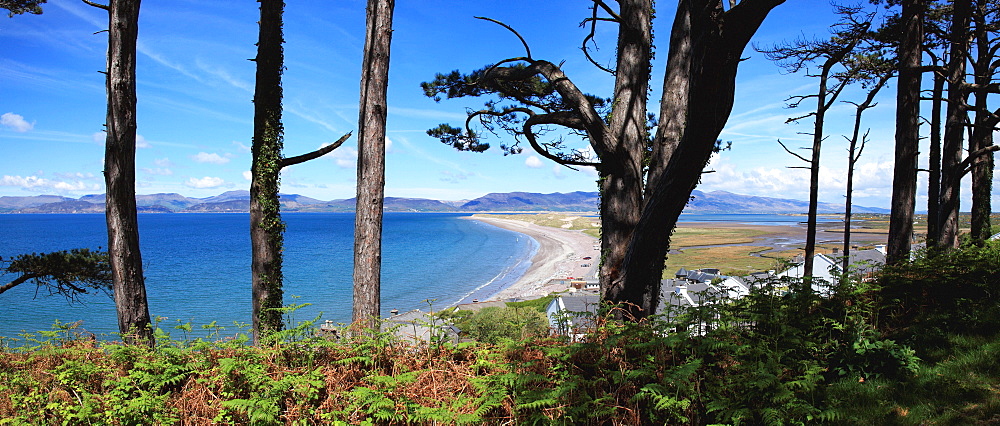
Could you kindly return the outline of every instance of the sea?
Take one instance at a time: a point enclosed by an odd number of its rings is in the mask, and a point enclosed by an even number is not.
[[[415,309],[435,310],[476,299],[484,300],[512,284],[526,272],[539,243],[527,236],[467,218],[469,214],[443,213],[386,213],[384,217],[381,304],[383,317],[393,309],[403,312]],[[189,323],[195,335],[210,323],[223,328],[222,335],[246,331],[251,318],[249,214],[192,213],[188,214],[139,214],[140,238],[150,312],[161,329],[177,333],[178,327]],[[284,249],[285,305],[302,305],[285,318],[288,325],[315,319],[345,324],[351,320],[354,213],[287,213],[282,215],[287,226]],[[0,338],[12,338],[70,323],[103,339],[116,339],[117,323],[113,300],[104,293],[85,295],[72,302],[28,281],[0,295]],[[103,214],[0,214],[0,258],[7,259],[21,253],[39,253],[77,248],[105,249],[106,227]],[[726,222],[768,225],[793,225],[805,219],[801,216],[684,214],[681,222]],[[12,274],[0,275],[0,284],[16,278]]]

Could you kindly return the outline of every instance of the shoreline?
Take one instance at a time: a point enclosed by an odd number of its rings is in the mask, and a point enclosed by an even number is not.
[[[566,284],[547,285],[551,279],[578,278],[591,279],[596,267],[600,254],[594,247],[598,240],[580,231],[547,227],[520,221],[479,216],[474,215],[467,218],[525,235],[537,241],[538,248],[531,260],[531,264],[522,276],[509,286],[486,299],[491,301],[515,298],[527,298],[544,296],[556,291],[565,290]],[[583,257],[592,257],[584,261]],[[583,267],[584,263],[592,266]]]

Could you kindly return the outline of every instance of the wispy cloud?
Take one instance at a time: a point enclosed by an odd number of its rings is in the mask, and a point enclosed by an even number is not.
[[[535,168],[535,169],[543,167],[543,163],[538,157],[531,155],[533,156],[528,156],[525,161],[525,165],[530,168]]]

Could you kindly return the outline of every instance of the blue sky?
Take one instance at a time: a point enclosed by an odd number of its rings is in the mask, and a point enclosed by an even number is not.
[[[586,31],[578,25],[588,14],[587,1],[425,1],[396,3],[389,86],[387,196],[456,200],[474,198],[490,192],[548,192],[596,191],[595,172],[559,167],[530,152],[505,157],[496,149],[481,154],[458,152],[423,133],[444,121],[456,125],[463,121],[465,108],[481,105],[475,100],[447,100],[437,103],[423,96],[418,83],[455,69],[467,71],[522,53],[519,41],[497,25],[472,18],[485,15],[513,26],[526,38],[535,57],[563,63],[563,70],[586,92],[609,96],[612,78],[588,64],[578,49]],[[258,10],[256,1],[163,0],[142,3],[139,33],[137,191],[143,193],[175,192],[196,198],[249,187],[254,63]],[[102,170],[105,105],[104,78],[106,41],[104,12],[75,0],[50,0],[43,15],[0,19],[0,161],[0,195],[60,194],[73,197],[103,192]],[[292,156],[311,151],[356,129],[360,64],[364,34],[364,0],[331,2],[287,2],[285,17],[285,155]],[[811,123],[784,124],[786,118],[799,112],[786,109],[785,98],[812,90],[813,80],[784,74],[760,54],[748,49],[738,80],[736,105],[722,138],[734,146],[714,159],[699,189],[807,200],[808,171],[787,168],[804,164],[781,150],[778,139],[793,147],[809,145]],[[872,138],[858,165],[855,199],[858,205],[889,207],[891,190],[894,86],[890,86],[865,118]],[[282,190],[325,200],[354,197],[356,142],[354,138],[329,156],[285,169]],[[792,1],[775,9],[753,41],[767,45],[801,36],[826,35],[834,17],[825,1]],[[846,143],[840,135],[849,133],[854,108],[845,104],[833,108],[823,151],[821,201],[842,203],[846,170]],[[660,2],[655,27],[658,48],[650,99],[659,100],[672,11],[671,2]],[[614,28],[607,24],[598,34],[598,55],[609,59],[614,49]],[[846,93],[844,99],[860,100],[858,93]],[[962,209],[970,205],[966,188]]]

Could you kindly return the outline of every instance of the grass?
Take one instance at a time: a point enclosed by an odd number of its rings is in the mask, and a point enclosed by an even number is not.
[[[711,267],[718,268],[722,274],[734,276],[746,275],[752,272],[774,269],[777,262],[775,258],[755,256],[752,255],[772,248],[765,246],[722,246],[720,247],[710,247],[685,249],[680,252],[668,255],[663,273],[663,278],[673,278],[675,272],[682,267],[689,269],[695,269],[703,267]]]
[[[717,228],[685,227],[676,229],[671,239],[671,247],[677,249],[682,249],[695,246],[706,246],[726,244],[746,244],[753,243],[757,237],[767,234],[766,231],[754,229],[734,228]]]

